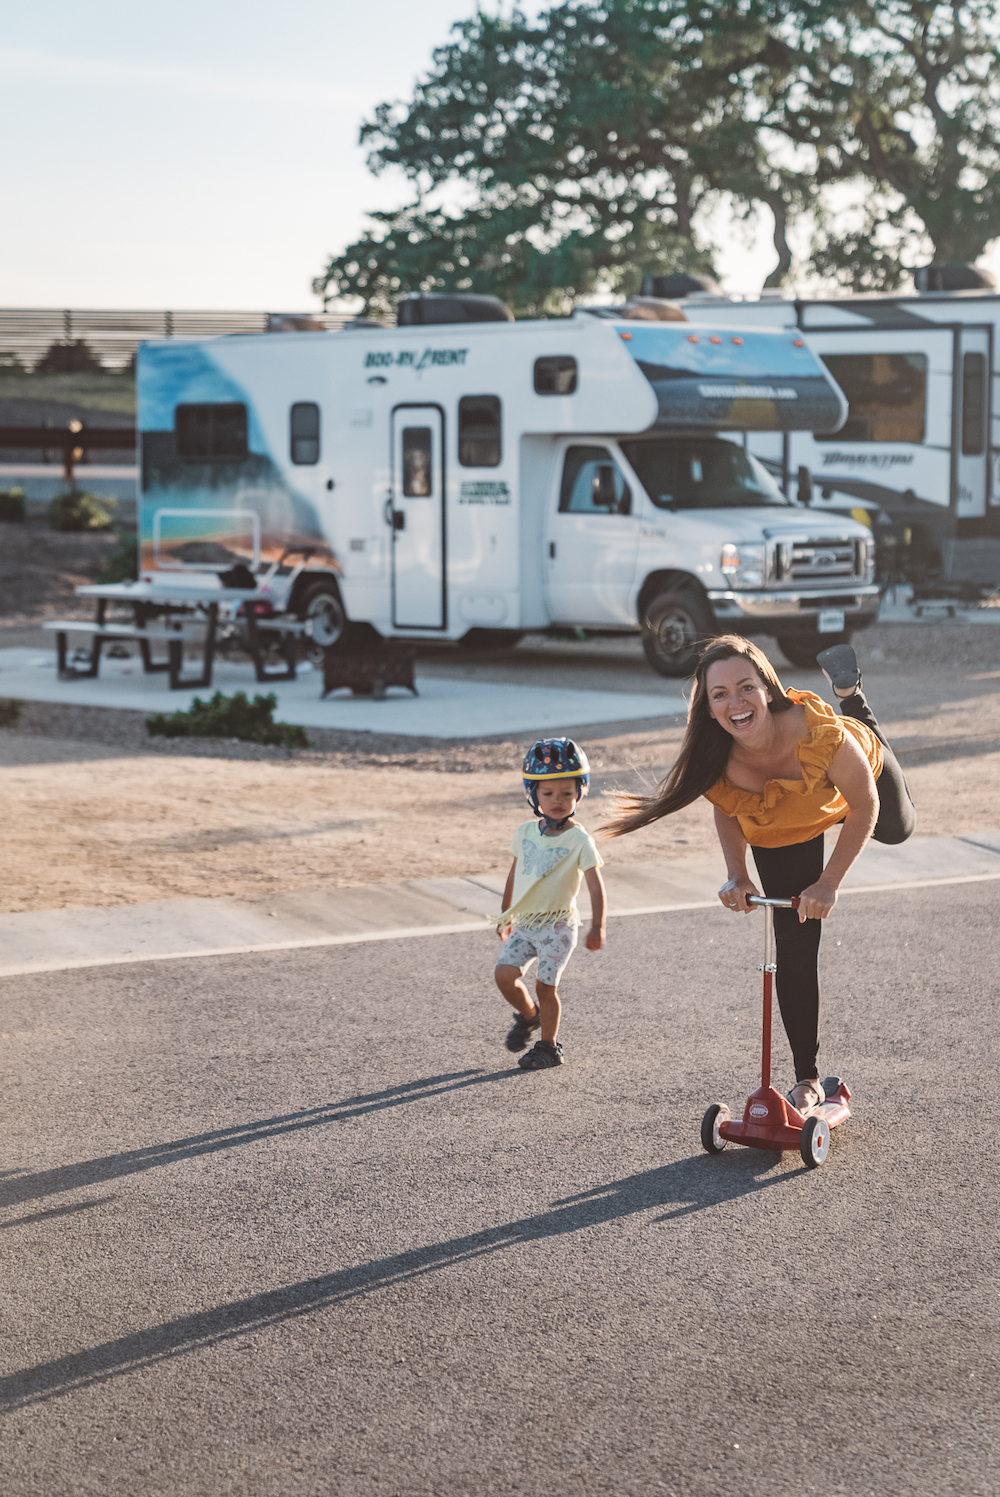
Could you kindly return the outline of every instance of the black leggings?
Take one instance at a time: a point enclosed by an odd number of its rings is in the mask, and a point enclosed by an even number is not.
[[[817,1078],[818,1030],[820,995],[818,957],[823,921],[810,919],[800,923],[796,910],[774,910],[777,974],[777,996],[782,1020],[792,1051],[797,1081]],[[902,771],[861,690],[839,703],[842,715],[862,721],[878,738],[883,748],[883,769],[876,783],[880,808],[873,839],[886,844],[900,844],[913,833],[916,815]],[[824,868],[824,836],[820,834],[808,841],[781,848],[751,848],[765,895],[771,898],[791,898],[819,879]]]

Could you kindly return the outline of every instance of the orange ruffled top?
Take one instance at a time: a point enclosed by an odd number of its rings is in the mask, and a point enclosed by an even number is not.
[[[883,766],[882,746],[871,730],[855,719],[841,716],[816,694],[788,689],[788,698],[805,708],[808,732],[796,742],[795,755],[802,769],[802,780],[780,779],[768,780],[762,793],[747,791],[732,784],[725,775],[706,793],[706,799],[737,820],[750,846],[777,848],[808,841],[841,821],[848,811],[847,803],[828,777],[830,763],[849,733],[861,745],[877,781]]]

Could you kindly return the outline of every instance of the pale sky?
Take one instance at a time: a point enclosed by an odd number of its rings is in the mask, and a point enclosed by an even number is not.
[[[0,63],[4,144],[0,150],[0,306],[28,307],[297,310],[317,305],[309,284],[327,260],[359,235],[367,209],[395,207],[410,197],[402,176],[371,177],[357,141],[359,124],[384,99],[405,99],[453,22],[474,12],[473,0],[179,0],[166,7],[119,0],[39,0],[5,8]],[[734,234],[719,267],[730,291],[757,291],[776,258],[765,234],[747,250]],[[530,0],[521,7],[536,14],[543,0]]]

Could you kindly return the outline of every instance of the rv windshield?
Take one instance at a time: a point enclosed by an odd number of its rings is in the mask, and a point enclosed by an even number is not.
[[[759,461],[732,443],[722,439],[693,439],[621,440],[620,446],[653,503],[659,507],[674,510],[777,506],[793,506]]]

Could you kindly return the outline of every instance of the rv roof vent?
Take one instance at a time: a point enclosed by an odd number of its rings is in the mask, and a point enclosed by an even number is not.
[[[917,292],[945,292],[967,290],[994,289],[998,283],[990,271],[972,264],[933,265],[917,268],[914,272],[914,281]]]
[[[497,297],[483,294],[426,292],[412,294],[400,300],[397,309],[397,326],[513,321],[513,316],[505,304]]]
[[[640,293],[642,297],[651,297],[674,300],[697,294],[720,295],[721,288],[715,279],[706,275],[686,273],[675,273],[664,275],[648,275],[643,278]]]

